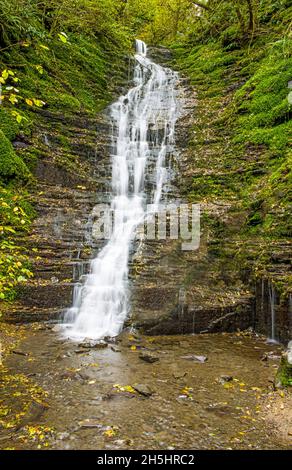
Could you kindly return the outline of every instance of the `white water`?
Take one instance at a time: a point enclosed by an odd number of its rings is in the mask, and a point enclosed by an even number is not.
[[[269,283],[269,295],[271,314],[271,331],[270,342],[274,342],[273,343],[277,342],[275,336],[275,291],[274,287],[272,283]]]
[[[146,201],[157,205],[161,199],[167,175],[165,158],[173,150],[175,123],[178,115],[176,93],[177,74],[156,64],[147,57],[147,49],[144,42],[137,40],[136,47],[134,78],[134,85],[125,96],[121,96],[118,101],[111,106],[110,111],[113,131],[112,140],[112,198],[111,207],[114,212],[114,226],[111,238],[92,262],[90,272],[83,284],[79,283],[75,284],[73,305],[65,315],[66,336],[78,340],[86,338],[99,339],[109,336],[113,337],[120,333],[129,311],[128,292],[128,270],[131,245],[136,228],[146,217]],[[154,184],[149,198],[145,190],[145,179],[152,173]],[[151,143],[149,129],[151,129]]]

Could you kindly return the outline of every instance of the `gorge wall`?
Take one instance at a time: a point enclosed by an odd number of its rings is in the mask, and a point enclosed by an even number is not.
[[[145,242],[141,250],[133,254],[130,271],[131,287],[131,314],[127,322],[149,334],[175,334],[234,331],[251,327],[269,337],[285,343],[291,335],[291,295],[286,287],[289,274],[289,241],[264,240],[260,237],[242,235],[249,215],[247,208],[239,205],[239,195],[229,190],[230,182],[234,175],[261,174],[262,166],[258,147],[250,146],[244,158],[233,158],[228,130],[217,126],[216,121],[224,111],[234,91],[240,84],[237,77],[224,90],[219,100],[203,96],[199,86],[182,77],[179,84],[184,112],[178,122],[176,140],[179,158],[172,162],[175,174],[172,184],[173,196],[178,200],[200,203],[202,216],[201,223],[202,230],[200,247],[197,251],[183,252],[179,241]],[[30,257],[35,277],[19,287],[17,301],[4,307],[2,320],[15,323],[31,321],[58,320],[66,308],[71,306],[75,282],[82,282],[82,276],[88,272],[89,261],[101,246],[91,239],[92,219],[90,213],[97,202],[107,202],[110,181],[109,126],[106,109],[94,115],[83,112],[59,112],[44,109],[38,111],[37,122],[29,139],[16,138],[14,146],[21,155],[34,149],[39,154],[34,170],[36,183],[32,191],[32,202],[37,212],[30,235],[20,240]],[[120,76],[115,87],[116,94],[128,87],[129,63],[127,57],[120,65]],[[151,50],[156,61],[169,62],[170,58],[168,51],[162,48]],[[264,251],[264,260],[258,269],[259,253]],[[222,164],[222,155],[228,156]],[[236,183],[240,186],[240,176]]]

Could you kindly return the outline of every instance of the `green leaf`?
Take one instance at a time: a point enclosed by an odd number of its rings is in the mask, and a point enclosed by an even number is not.
[[[67,43],[68,39],[67,35],[63,32],[59,33],[58,32],[58,36],[61,41],[61,42],[66,43]]]

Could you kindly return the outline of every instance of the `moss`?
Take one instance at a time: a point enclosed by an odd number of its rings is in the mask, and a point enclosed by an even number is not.
[[[292,108],[287,99],[288,91],[288,83],[292,78],[292,39],[285,39],[287,40],[277,41],[269,45],[268,52],[266,56],[260,59],[254,72],[244,85],[235,93],[234,100],[235,105],[239,114],[235,142],[244,142],[248,141],[257,144],[264,144],[281,156],[288,144],[292,129],[291,116]]]
[[[61,93],[59,94],[55,94],[50,97],[49,104],[50,107],[54,107],[57,109],[62,110],[64,109],[68,111],[69,110],[72,112],[76,112],[80,111],[81,107],[81,104],[78,99],[71,95],[66,93]]]
[[[16,136],[19,131],[19,126],[16,121],[16,119],[10,114],[8,110],[7,110],[2,107],[0,107],[0,129],[9,140],[13,140]]]
[[[114,77],[116,78],[119,72],[119,63],[121,59],[121,50],[105,51],[102,45],[93,38],[71,33],[69,42],[65,44],[57,40],[51,40],[48,44],[49,50],[45,49],[36,43],[25,51],[18,49],[14,49],[9,52],[9,62],[22,64],[18,72],[21,82],[21,91],[24,97],[36,97],[46,102],[49,109],[75,113],[81,110],[95,113],[108,103],[111,97],[111,85]],[[39,73],[37,67],[38,63],[42,65],[43,72]],[[113,77],[108,77],[110,69]],[[27,110],[23,105],[23,110]]]
[[[0,131],[0,176],[1,180],[6,182],[12,179],[25,180],[29,178],[30,174],[28,168],[20,157],[16,155],[14,151],[13,146],[1,130]]]
[[[281,360],[281,363],[276,376],[276,383],[278,386],[287,387],[291,387],[292,385],[292,365],[288,363],[287,357],[283,356]]]
[[[31,173],[35,173],[34,172],[37,166],[38,159],[42,156],[42,152],[36,148],[34,146],[33,148],[29,148],[24,151],[21,156],[23,161]]]

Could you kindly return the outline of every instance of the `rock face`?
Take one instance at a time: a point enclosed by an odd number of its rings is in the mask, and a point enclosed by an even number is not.
[[[281,280],[281,275],[277,277],[277,273],[272,273],[275,275],[271,278],[263,278],[257,281],[255,287],[255,298],[254,321],[253,325],[255,330],[271,338],[282,342],[285,344],[289,341],[292,336],[292,322],[291,318],[292,310],[292,297],[291,293],[285,296],[283,296],[275,281]]]
[[[146,334],[177,334],[211,332],[230,331],[247,328],[252,324],[254,304],[254,296],[246,289],[237,272],[235,273],[226,266],[222,266],[211,253],[210,245],[217,240],[210,240],[210,235],[203,230],[199,248],[194,251],[182,251],[181,240],[166,240],[146,241],[140,251],[133,257],[131,274],[132,278],[131,300],[132,304],[132,313],[129,321]],[[183,78],[179,84],[181,100],[182,114],[176,126],[176,143],[179,155],[176,161],[172,162],[175,174],[172,186],[171,200],[180,200],[181,188],[187,178],[189,154],[189,144],[197,102],[195,92]],[[207,211],[209,216],[215,219],[219,217],[225,218],[230,205],[221,203],[215,204],[206,204],[201,204],[201,212]],[[155,56],[160,54],[154,49]]]
[[[131,314],[127,322],[148,334],[178,334],[229,331],[251,327],[271,337],[272,333],[272,317],[274,322],[273,332],[275,339],[286,342],[291,336],[292,323],[289,314],[292,299],[282,297],[273,282],[278,271],[279,279],[283,269],[287,270],[288,245],[274,251],[273,264],[269,272],[273,275],[251,283],[251,271],[233,265],[234,238],[224,240],[226,254],[222,262],[220,228],[222,224],[228,225],[230,232],[236,233],[237,228],[242,222],[243,214],[235,211],[232,201],[216,201],[201,201],[201,237],[199,249],[194,251],[181,251],[181,240],[145,241],[141,247],[135,242],[130,267]],[[82,277],[88,273],[90,261],[102,244],[93,241],[91,234],[93,218],[92,211],[96,203],[107,202],[111,176],[110,161],[110,125],[106,110],[95,117],[80,114],[76,116],[52,113],[48,110],[39,110],[39,124],[30,142],[39,156],[35,170],[36,180],[33,197],[37,214],[30,237],[22,242],[30,254],[35,277],[20,289],[18,302],[1,318],[9,322],[25,322],[60,318],[64,310],[72,304],[75,283],[82,282]],[[169,191],[170,200],[187,201],[185,188],[192,174],[207,171],[194,165],[189,143],[194,136],[193,128],[196,115],[197,99],[195,91],[185,79],[181,79],[179,85],[182,115],[177,124],[176,143],[179,153],[178,158],[171,158],[169,162],[175,173]],[[169,52],[165,49],[151,49],[150,54],[155,60],[163,62],[169,60]],[[206,216],[217,230],[206,230],[204,224]],[[214,143],[211,135],[205,146],[206,152]]]
[[[94,242],[91,235],[92,219],[92,209],[98,202],[103,202],[109,183],[108,177],[110,161],[109,154],[109,123],[106,112],[93,119],[86,116],[70,117],[58,116],[42,110],[39,120],[39,125],[33,137],[33,143],[40,154],[35,171],[37,182],[33,194],[33,200],[38,216],[34,221],[30,237],[23,241],[30,256],[35,275],[34,279],[19,289],[18,303],[5,316],[6,321],[21,322],[25,321],[46,320],[59,318],[62,311],[71,305],[75,282],[88,272],[90,260],[93,254],[100,246]]]

